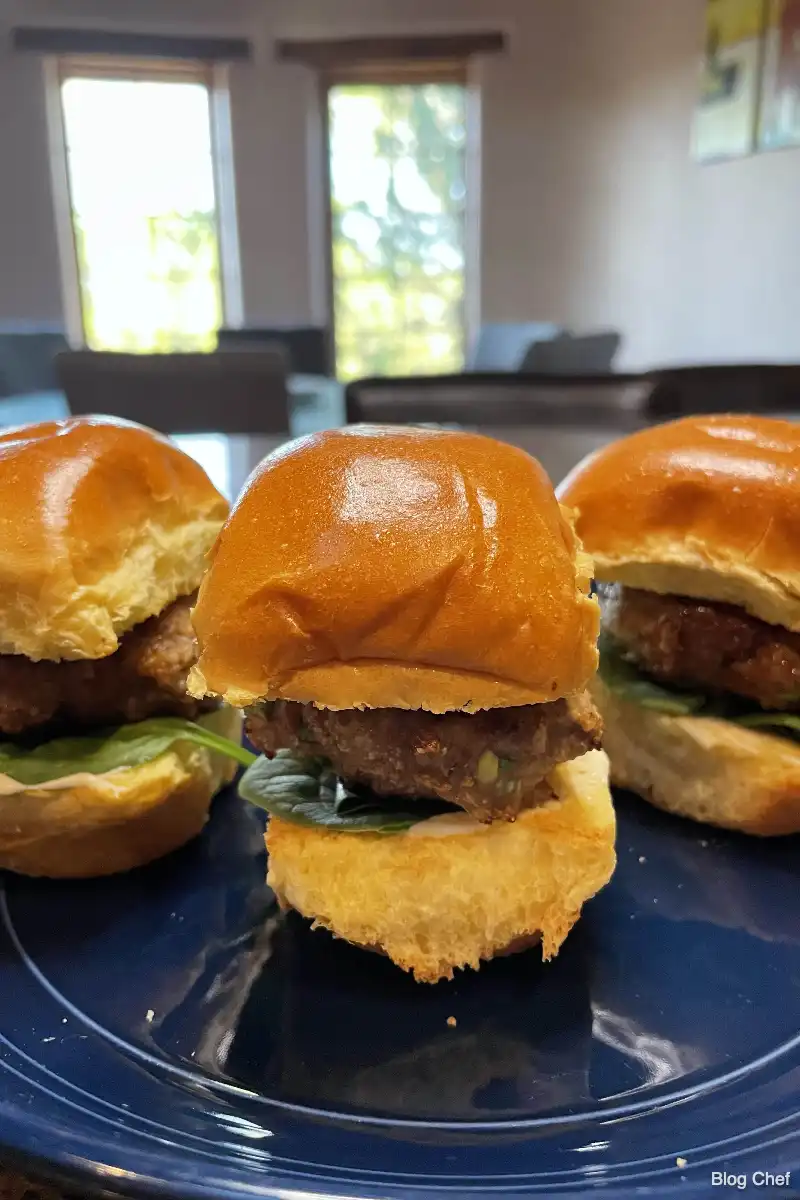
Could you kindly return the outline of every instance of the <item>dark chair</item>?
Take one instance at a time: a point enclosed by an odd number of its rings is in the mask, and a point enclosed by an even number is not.
[[[534,343],[526,355],[521,368],[522,372],[571,375],[607,374],[611,372],[613,363],[621,343],[620,334],[611,331],[580,335],[574,335],[568,332],[561,333],[553,339]]]
[[[354,382],[346,388],[347,422],[414,424],[453,424],[468,427],[518,446],[537,457],[556,486],[584,457],[608,442],[641,427],[649,382],[640,376],[621,375],[574,377],[496,373],[479,373],[408,379],[376,378]]]
[[[664,420],[694,413],[748,412],[752,413],[800,415],[800,365],[742,364],[740,365],[680,367],[657,370],[650,373],[652,384],[647,409],[649,417],[654,420]]]
[[[220,351],[251,349],[263,349],[277,345],[285,351],[289,373],[328,376],[333,375],[333,360],[329,330],[319,326],[297,327],[278,327],[221,328],[218,333],[218,347]]]
[[[288,433],[289,427],[285,359],[279,351],[248,351],[219,353],[134,354],[76,351],[60,355],[57,360],[58,375],[72,414],[105,414],[127,418],[172,434],[216,432],[228,434]]]
[[[19,396],[52,391],[58,387],[55,363],[57,355],[68,349],[68,342],[63,332],[55,328],[44,328],[19,324],[2,324],[0,328],[0,397]]]
[[[525,358],[533,344],[551,339],[561,332],[558,326],[548,322],[507,322],[503,323],[488,323],[482,326],[467,361],[467,370],[471,372],[516,372],[522,369]]]

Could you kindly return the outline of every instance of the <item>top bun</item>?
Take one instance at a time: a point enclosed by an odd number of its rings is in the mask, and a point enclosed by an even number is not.
[[[675,594],[736,604],[766,622],[800,631],[800,427],[787,421],[743,415],[716,415],[690,418],[648,428],[598,451],[577,467],[559,489],[563,501],[578,511],[577,530],[595,561],[596,579],[617,582],[663,594]]]
[[[116,651],[121,634],[198,587],[205,565],[204,557],[226,516],[228,505],[199,466],[166,438],[133,423],[101,417],[81,417],[20,427],[0,432],[0,654],[20,654],[32,659],[91,659],[104,657]]]
[[[419,428],[357,426],[304,437],[273,453],[252,474],[216,544],[193,617],[202,653],[189,685],[194,694],[216,693],[237,706],[277,697],[330,708],[395,707],[439,712],[517,705],[553,700],[584,687],[596,666],[597,604],[588,595],[591,569],[539,463],[520,450],[478,435]]]

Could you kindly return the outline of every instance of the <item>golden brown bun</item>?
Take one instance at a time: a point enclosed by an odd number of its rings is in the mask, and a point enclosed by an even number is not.
[[[289,906],[353,944],[380,949],[422,983],[452,977],[455,968],[479,966],[515,943],[521,947],[540,934],[544,959],[554,956],[580,913],[583,903],[608,882],[615,866],[615,821],[608,783],[608,761],[603,751],[595,751],[555,769],[549,778],[560,799],[522,813],[514,823],[477,824],[464,815],[459,824],[469,832],[445,833],[453,818],[435,818],[402,835],[351,834],[304,827],[271,817],[266,838],[269,855],[268,883],[284,906]]]
[[[661,809],[701,822],[766,837],[800,832],[800,748],[788,739],[748,729],[720,719],[670,716],[618,699],[597,677],[591,691],[604,719],[604,745],[611,762],[611,778],[615,785],[631,789]]]
[[[647,429],[604,448],[581,464],[560,487],[561,499],[579,512],[577,528],[587,551],[594,557],[596,578],[665,594],[677,594],[737,604],[764,621],[800,631],[800,426],[789,421],[741,415],[692,417]]]
[[[228,505],[198,465],[164,437],[140,426],[109,418],[83,417],[20,427],[0,433],[0,654],[21,654],[33,659],[102,658],[116,651],[121,634],[197,588],[204,569],[204,558],[226,515]]]
[[[411,428],[357,426],[302,438],[268,457],[250,478],[216,544],[194,615],[201,653],[189,690],[220,695],[240,707],[263,698],[313,702],[328,708],[379,707],[424,708],[434,712],[527,704],[555,699],[583,688],[596,667],[597,604],[587,596],[591,570],[539,464],[520,450],[475,434]]]
[[[211,800],[217,791],[234,777],[235,762],[188,743],[180,743],[150,763],[97,776],[82,775],[65,787],[49,785],[0,796],[0,867],[26,875],[59,878],[88,878],[118,873],[146,864],[183,845],[203,830]],[[201,723],[236,741],[241,735],[241,714],[232,709],[224,709],[201,718]]]

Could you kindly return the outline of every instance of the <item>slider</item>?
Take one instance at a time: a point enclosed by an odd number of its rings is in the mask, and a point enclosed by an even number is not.
[[[520,450],[478,435],[422,428],[353,426],[300,439],[276,451],[254,471],[215,545],[194,615],[201,655],[188,683],[192,694],[246,708],[248,737],[264,755],[244,774],[241,795],[268,810],[269,883],[281,903],[352,943],[384,954],[425,983],[452,977],[454,970],[539,942],[545,959],[555,955],[586,900],[607,882],[614,868],[614,820],[599,718],[586,690],[597,664],[598,605],[588,594],[592,570],[540,464]]]
[[[247,756],[240,746],[240,714],[214,701],[199,701],[186,694],[186,678],[196,653],[190,611],[209,551],[229,508],[200,467],[166,438],[132,423],[93,416],[26,426],[0,433],[0,867],[30,875],[77,877],[106,875],[144,864],[185,843],[203,828],[212,796]]]
[[[561,499],[576,512],[578,532],[594,561],[602,602],[601,668],[592,691],[605,723],[604,744],[611,760],[612,780],[663,809],[710,824],[763,836],[800,832],[800,491],[800,429],[788,421],[743,415],[713,415],[685,419],[644,430],[603,449],[578,467],[561,488]]]

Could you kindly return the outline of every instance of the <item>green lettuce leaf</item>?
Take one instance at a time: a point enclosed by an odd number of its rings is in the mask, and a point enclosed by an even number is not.
[[[736,718],[739,724],[752,728],[773,728],[779,732],[787,729],[790,734],[800,735],[800,714],[795,713],[773,712],[764,710],[740,716]]]
[[[622,699],[637,704],[641,707],[678,716],[696,714],[708,704],[708,698],[703,694],[676,690],[657,683],[643,674],[632,664],[625,660],[615,642],[607,635],[601,635],[599,642],[600,662],[598,674],[607,688]]]
[[[176,742],[190,742],[230,758],[246,766],[254,762],[256,756],[243,747],[216,733],[206,726],[180,718],[152,718],[93,735],[55,739],[34,745],[20,745],[9,742],[0,743],[0,772],[26,786],[33,786],[78,773],[103,774],[114,769],[138,766],[152,761],[171,749]]]
[[[607,689],[621,699],[648,709],[674,716],[697,716],[723,719],[747,728],[773,730],[777,736],[800,737],[800,714],[762,709],[753,703],[734,696],[712,697],[704,693],[681,691],[656,683],[623,658],[619,646],[606,634],[602,634],[599,642],[600,656],[599,675]]]
[[[365,787],[344,784],[334,773],[329,762],[321,758],[300,758],[283,749],[272,760],[261,756],[246,770],[239,783],[239,792],[242,797],[272,815],[299,825],[323,827],[343,832],[391,834],[400,833],[433,816],[462,811],[438,799],[380,796]]]

